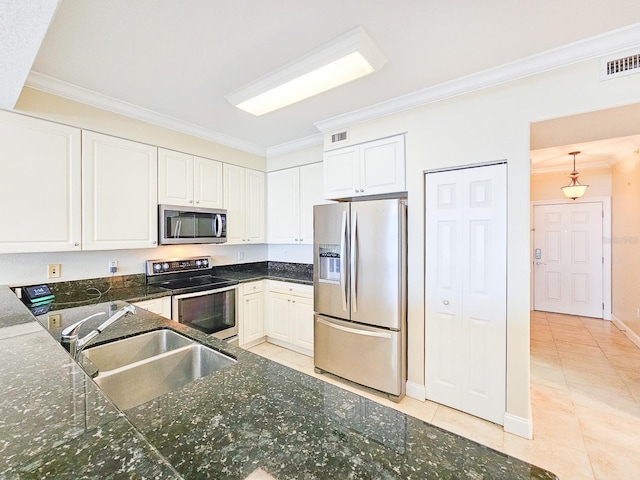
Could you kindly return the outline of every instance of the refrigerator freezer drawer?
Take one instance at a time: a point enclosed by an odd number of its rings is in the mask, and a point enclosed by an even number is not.
[[[405,360],[403,354],[402,332],[381,329],[338,320],[316,314],[314,324],[314,364],[318,368],[346,379],[397,397],[404,395],[405,385]]]

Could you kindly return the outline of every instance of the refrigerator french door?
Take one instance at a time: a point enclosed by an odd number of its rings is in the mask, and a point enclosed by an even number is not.
[[[386,199],[314,206],[314,361],[316,369],[328,372],[366,386],[388,393],[390,398],[399,400],[404,395],[406,369],[406,204],[399,199]]]

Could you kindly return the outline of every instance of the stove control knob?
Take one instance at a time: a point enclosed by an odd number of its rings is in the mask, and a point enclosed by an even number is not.
[[[203,259],[202,261],[202,265],[205,267],[207,267],[208,263],[208,260],[207,259]]]
[[[153,266],[153,270],[157,272],[161,270],[162,267],[160,263],[154,263]]]
[[[195,265],[196,263],[197,268],[198,267],[202,266],[203,262],[200,260],[196,260]]]
[[[162,266],[163,270],[165,270],[165,271],[169,269],[169,265],[168,263],[164,263]]]

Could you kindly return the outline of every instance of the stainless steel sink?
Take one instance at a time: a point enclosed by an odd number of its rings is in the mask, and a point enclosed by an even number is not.
[[[86,349],[81,353],[100,371],[111,370],[182,347],[194,344],[194,341],[182,335],[170,330],[157,330],[98,346]]]
[[[178,389],[197,379],[211,374],[235,363],[234,359],[169,330],[160,330],[121,340],[88,349],[83,352],[100,370],[94,380],[104,393],[123,411],[142,404],[162,395]]]

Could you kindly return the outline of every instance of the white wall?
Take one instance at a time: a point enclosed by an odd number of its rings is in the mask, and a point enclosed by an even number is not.
[[[351,144],[407,131],[408,241],[408,381],[424,386],[424,355],[425,343],[424,320],[424,197],[423,174],[424,170],[496,161],[506,159],[508,163],[508,220],[507,365],[507,415],[524,425],[531,424],[529,385],[529,260],[530,122],[538,121],[628,104],[640,102],[640,74],[603,82],[599,81],[599,60],[594,60],[425,106],[350,127]]]

